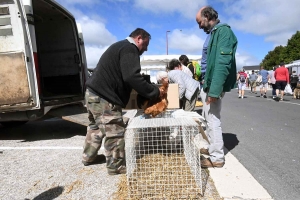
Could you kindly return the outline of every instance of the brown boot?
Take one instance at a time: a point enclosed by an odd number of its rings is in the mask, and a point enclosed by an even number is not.
[[[106,159],[108,174],[110,175],[125,174],[126,172],[125,160],[121,158],[117,159],[116,159],[112,157],[106,157]]]
[[[110,175],[115,175],[122,174],[126,174],[126,166],[122,165],[117,169],[113,169],[107,168],[109,176]]]
[[[211,158],[206,158],[202,160],[201,161],[201,167],[204,168],[212,168],[210,167],[222,168],[224,166],[225,162],[213,162],[209,159]]]

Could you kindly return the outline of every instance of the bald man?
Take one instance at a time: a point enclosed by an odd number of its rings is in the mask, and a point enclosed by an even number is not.
[[[225,92],[228,92],[233,89],[236,81],[236,64],[235,55],[237,47],[237,39],[229,25],[220,22],[218,18],[218,12],[209,6],[205,6],[200,9],[196,15],[196,21],[201,29],[208,34],[205,42],[203,46],[202,58],[201,65],[206,69],[204,81],[200,95],[204,103],[202,114],[207,123],[206,134],[210,143],[207,149],[203,148],[199,151],[203,154],[209,155],[209,158],[201,160],[201,165],[203,168],[214,167],[223,167],[225,163],[224,152],[223,148],[224,144],[222,136],[222,131],[220,118],[221,106],[221,100],[224,96]]]

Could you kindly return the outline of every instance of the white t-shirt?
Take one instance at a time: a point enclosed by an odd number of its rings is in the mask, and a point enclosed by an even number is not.
[[[193,75],[190,69],[184,65],[182,64],[181,63],[182,71],[191,77],[193,77]]]

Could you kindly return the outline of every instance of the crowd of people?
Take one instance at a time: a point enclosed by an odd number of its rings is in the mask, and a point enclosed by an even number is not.
[[[257,85],[260,89],[260,97],[267,98],[267,91],[268,87],[272,87],[272,98],[277,101],[282,101],[285,94],[286,87],[291,87],[291,92],[294,92],[295,87],[299,81],[299,77],[294,70],[291,75],[283,62],[278,67],[274,67],[273,71],[266,71],[262,65],[259,70],[256,74],[253,69],[251,74],[247,74],[243,68],[237,74],[237,78],[239,98],[243,98],[245,91],[246,87],[250,87],[250,93],[254,93],[257,94],[256,89]]]
[[[113,175],[126,173],[125,150],[124,134],[128,119],[122,117],[122,110],[128,102],[130,94],[133,88],[140,96],[150,100],[155,100],[164,96],[167,91],[156,85],[147,82],[141,74],[140,56],[147,50],[151,36],[145,29],[137,28],[125,39],[112,44],[102,55],[93,73],[86,83],[87,88],[85,97],[88,114],[89,124],[85,140],[82,158],[82,162],[85,166],[93,164],[97,162],[97,155],[103,140],[106,157],[106,165],[108,174]],[[236,66],[235,55],[237,47],[237,39],[230,26],[225,23],[221,23],[218,17],[218,12],[210,6],[204,6],[196,13],[196,21],[198,25],[208,36],[203,44],[201,65],[202,77],[199,76],[200,69],[192,65],[186,55],[179,56],[179,59],[174,59],[169,62],[166,71],[158,73],[157,77],[157,81],[161,83],[165,82],[178,83],[180,92],[179,91],[180,104],[181,108],[187,111],[194,111],[196,101],[200,95],[203,102],[203,109],[202,114],[206,121],[207,126],[205,133],[209,139],[209,145],[207,149],[203,148],[199,151],[209,157],[201,160],[201,167],[222,167],[225,163],[220,113],[221,113],[221,103],[225,93],[234,88],[236,80]]]

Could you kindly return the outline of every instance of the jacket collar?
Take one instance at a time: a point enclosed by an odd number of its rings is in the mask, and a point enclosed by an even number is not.
[[[131,43],[134,44],[137,48],[137,46],[133,38],[131,37],[127,37],[126,39]]]
[[[216,30],[220,27],[226,26],[230,28],[230,26],[228,24],[224,23],[219,23],[215,25],[211,31],[212,32]]]

